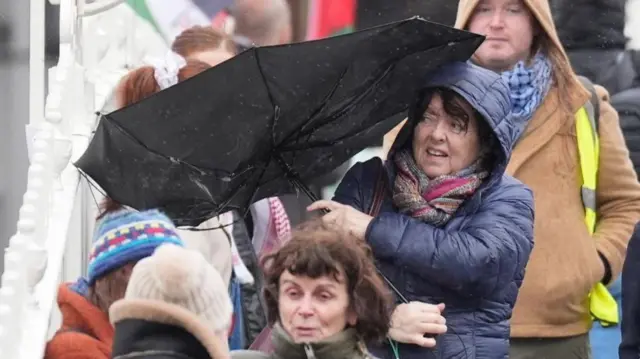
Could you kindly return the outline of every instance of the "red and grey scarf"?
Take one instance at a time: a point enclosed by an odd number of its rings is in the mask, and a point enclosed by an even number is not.
[[[482,169],[480,159],[470,166],[453,175],[445,175],[430,179],[426,175],[417,165],[410,150],[406,149],[398,152],[393,156],[397,174],[393,189],[393,201],[402,213],[436,226],[443,226],[448,222],[459,207],[465,200],[472,196],[482,183],[484,179],[488,177],[489,172]]]

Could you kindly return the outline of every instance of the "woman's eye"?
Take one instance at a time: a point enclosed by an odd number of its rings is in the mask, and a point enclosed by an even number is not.
[[[490,7],[481,5],[476,8],[476,12],[478,13],[482,13],[489,12],[491,10]]]
[[[290,290],[285,292],[288,297],[295,299],[300,297],[300,292],[296,290]]]
[[[459,122],[453,122],[451,126],[454,133],[458,134],[464,131],[464,126]]]
[[[319,296],[321,300],[325,301],[329,300],[333,298],[333,295],[327,292],[322,292],[324,293],[320,293]]]
[[[522,8],[519,6],[512,6],[507,8],[507,11],[511,13],[517,13],[515,14],[522,12]]]

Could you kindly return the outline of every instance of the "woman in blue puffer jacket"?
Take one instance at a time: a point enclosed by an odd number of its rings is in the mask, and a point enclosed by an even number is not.
[[[504,173],[512,147],[524,123],[510,116],[511,103],[507,86],[497,74],[468,63],[457,63],[443,68],[429,79],[410,110],[409,119],[397,139],[385,163],[376,158],[353,166],[340,184],[333,201],[318,201],[308,210],[330,209],[324,219],[367,241],[372,248],[381,271],[399,291],[399,297],[409,302],[397,306],[392,318],[389,342],[371,347],[373,354],[382,358],[447,358],[497,359],[508,358],[510,317],[533,245],[533,194],[525,185]],[[434,338],[430,335],[442,333],[434,308],[441,310],[446,320],[447,332]]]

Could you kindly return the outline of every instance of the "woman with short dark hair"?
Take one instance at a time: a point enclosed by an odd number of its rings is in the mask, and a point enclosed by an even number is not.
[[[325,222],[350,233],[371,246],[380,269],[394,285],[407,303],[400,303],[393,312],[390,333],[393,343],[369,347],[374,354],[383,358],[449,358],[500,359],[508,357],[510,318],[533,245],[533,194],[525,185],[504,172],[523,122],[512,114],[508,87],[498,74],[468,63],[456,63],[441,68],[426,80],[422,90],[417,93],[407,121],[397,138],[384,164],[377,158],[353,166],[337,189],[334,201],[319,201],[309,208],[331,210],[323,218]],[[421,324],[428,320],[418,304],[435,306],[440,303],[446,304],[447,333],[442,335]]]

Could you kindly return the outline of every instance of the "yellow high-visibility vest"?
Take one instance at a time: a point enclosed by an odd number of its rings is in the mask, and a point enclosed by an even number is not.
[[[597,96],[593,95],[591,100],[576,113],[576,131],[582,177],[581,195],[585,213],[585,222],[591,236],[595,231],[597,216],[596,199],[597,177],[599,165],[599,141],[597,117],[593,101],[598,101]],[[607,288],[603,283],[597,283],[589,294],[590,306],[590,311],[593,319],[598,321],[604,326],[614,325],[619,323],[618,307],[617,303]],[[589,85],[593,93],[594,95],[593,85]]]

